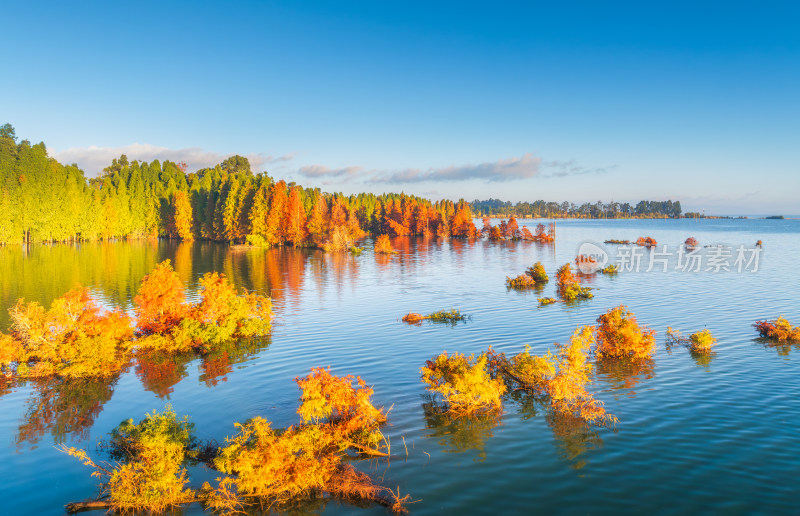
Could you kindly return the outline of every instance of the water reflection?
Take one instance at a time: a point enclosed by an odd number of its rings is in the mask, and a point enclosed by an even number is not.
[[[55,443],[65,442],[67,438],[88,439],[89,430],[102,410],[105,403],[110,400],[119,375],[110,378],[94,379],[72,379],[52,378],[29,380],[25,382],[33,387],[33,391],[26,403],[26,410],[14,440],[18,447],[24,443],[35,444],[46,434],[51,434]]]
[[[422,405],[427,429],[433,430],[426,436],[438,439],[439,444],[445,448],[444,452],[461,453],[473,450],[478,452],[474,460],[481,462],[486,459],[485,447],[487,442],[493,435],[493,430],[501,423],[502,411],[494,411],[470,417],[454,417],[442,409],[441,405],[434,402],[427,402]]]
[[[613,390],[625,390],[629,396],[635,396],[636,392],[633,389],[643,380],[648,380],[655,377],[655,361],[649,358],[645,359],[605,358],[596,362],[596,373],[598,377],[608,382]]]
[[[579,469],[586,465],[585,460],[574,461],[588,451],[602,446],[603,442],[597,431],[582,418],[570,413],[557,410],[549,410],[546,416],[546,420],[553,433],[561,455],[568,461],[573,461],[572,468]]]

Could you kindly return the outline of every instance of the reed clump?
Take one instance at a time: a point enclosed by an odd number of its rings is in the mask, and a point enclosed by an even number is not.
[[[651,358],[655,352],[655,331],[647,328],[640,327],[633,313],[623,304],[610,310],[598,318],[596,355],[601,358],[621,358],[644,359]]]
[[[763,320],[757,321],[753,325],[762,337],[780,341],[800,341],[800,326],[792,326],[790,322],[783,316],[779,316],[776,320]]]
[[[606,244],[629,245],[631,243],[630,240],[609,239],[604,241],[605,245]]]

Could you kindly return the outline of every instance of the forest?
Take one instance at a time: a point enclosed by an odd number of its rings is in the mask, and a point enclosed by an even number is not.
[[[378,195],[368,193],[346,196],[340,193],[328,193],[272,178],[265,173],[254,173],[247,159],[235,154],[216,166],[188,173],[186,163],[129,161],[125,154],[114,160],[99,177],[89,178],[75,165],[64,165],[48,155],[44,143],[32,144],[27,140],[18,141],[13,126],[6,124],[0,127],[0,245],[170,237],[187,241],[199,239],[266,246],[283,245],[344,248],[367,233],[397,236],[422,235],[473,237],[477,234],[469,204],[464,201],[441,200],[434,203],[418,197],[393,193]]]
[[[524,217],[595,218],[680,218],[682,211],[680,201],[652,201],[642,200],[635,204],[614,202],[605,203],[601,202],[576,204],[569,202],[547,202],[543,200],[513,203],[492,198],[482,201],[476,200],[471,203],[472,208],[478,216],[511,217],[509,216]]]

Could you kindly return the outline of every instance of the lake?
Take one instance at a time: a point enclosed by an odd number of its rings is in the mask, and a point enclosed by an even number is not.
[[[66,503],[96,496],[96,486],[88,468],[53,447],[59,442],[86,448],[95,459],[107,458],[95,447],[120,421],[171,405],[178,415],[189,414],[199,438],[221,441],[235,432],[233,424],[260,414],[279,427],[296,423],[299,392],[294,380],[317,366],[330,366],[336,375],[357,374],[375,388],[374,402],[391,409],[384,432],[391,441],[393,460],[362,460],[355,465],[418,501],[409,507],[412,514],[546,514],[691,513],[770,514],[796,511],[800,465],[800,350],[797,345],[765,343],[751,326],[754,321],[783,315],[800,325],[797,259],[800,254],[800,220],[558,220],[556,244],[399,238],[393,241],[397,255],[374,256],[369,239],[361,256],[301,249],[233,250],[225,244],[134,241],[0,249],[0,328],[8,328],[7,309],[20,297],[47,304],[80,282],[105,304],[129,310],[140,280],[159,261],[170,258],[194,300],[200,276],[209,271],[224,272],[236,285],[272,296],[275,315],[271,337],[231,347],[203,359],[188,355],[164,362],[136,363],[116,378],[99,382],[33,381],[0,389],[0,431],[4,513],[61,514]],[[537,355],[568,339],[577,326],[593,324],[599,315],[620,304],[628,305],[640,323],[656,330],[658,349],[654,360],[634,369],[619,363],[599,363],[589,389],[619,421],[615,428],[586,428],[549,416],[547,409],[516,395],[506,397],[502,416],[448,421],[431,413],[418,369],[441,351],[478,353],[489,348],[515,355],[528,344]],[[595,299],[538,308],[537,297],[555,296],[555,268],[574,259],[578,249],[604,251],[624,268],[618,275],[587,278]],[[712,357],[694,356],[685,348],[665,349],[664,337],[668,325],[687,334],[707,327],[719,341]],[[506,290],[505,276],[517,276],[536,261],[542,261],[551,279],[541,292]],[[457,307],[472,317],[461,323],[408,325],[399,320],[407,312],[426,313]],[[385,514],[382,507],[359,508],[333,501],[301,508],[301,512]],[[649,235],[659,242],[654,250],[602,244],[605,239],[634,239]],[[679,249],[688,236],[707,246],[689,267]],[[217,475],[199,465],[189,470],[194,488]],[[199,515],[203,510],[195,504],[182,512]]]

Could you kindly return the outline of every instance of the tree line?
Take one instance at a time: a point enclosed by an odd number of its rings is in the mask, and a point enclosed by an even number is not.
[[[680,201],[651,201],[643,200],[635,204],[614,202],[605,203],[601,202],[577,204],[568,202],[547,202],[543,200],[539,200],[532,202],[519,202],[515,204],[510,202],[492,198],[482,201],[476,200],[471,203],[472,209],[480,216],[499,216],[506,217],[513,215],[520,217],[601,218],[659,218],[663,217],[680,218],[682,211]]]
[[[351,242],[367,233],[397,236],[422,235],[474,237],[478,234],[469,204],[463,200],[456,202],[445,200],[435,202],[414,196],[393,193],[378,195],[367,193],[346,196],[273,179],[265,173],[254,174],[246,157],[232,156],[214,167],[187,173],[186,163],[129,161],[125,154],[114,160],[98,178],[87,178],[77,165],[64,165],[48,155],[44,142],[33,145],[27,140],[18,141],[11,124],[0,125],[0,244],[47,242],[64,242],[167,237],[189,240],[198,239],[269,246],[287,244],[298,246],[322,246],[332,241]]]

